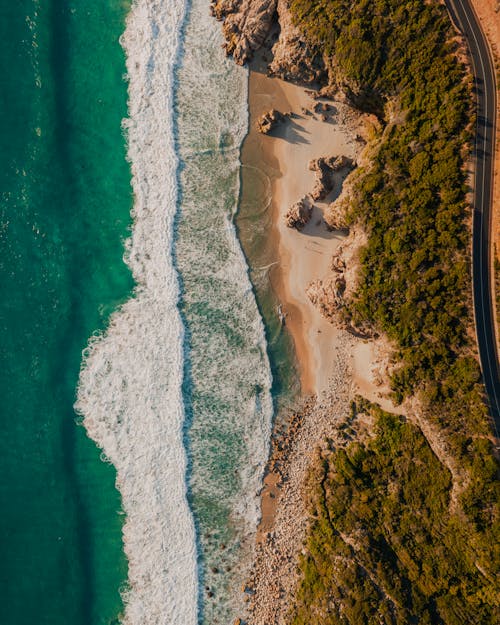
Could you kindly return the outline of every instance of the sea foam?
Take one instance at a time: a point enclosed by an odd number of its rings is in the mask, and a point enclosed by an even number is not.
[[[182,198],[176,230],[175,257],[182,284],[181,308],[187,332],[186,349],[186,379],[184,387],[190,465],[189,482],[192,507],[198,527],[203,594],[201,621],[210,625],[232,623],[239,617],[245,620],[245,604],[241,588],[247,578],[260,510],[258,497],[267,456],[272,414],[271,379],[264,329],[248,274],[248,268],[236,236],[234,217],[238,204],[240,172],[240,147],[248,127],[248,71],[225,57],[220,25],[210,16],[208,0],[192,0],[185,30],[182,61],[176,75],[176,138],[181,165],[179,179]]]
[[[126,52],[129,84],[129,119],[125,121],[134,196],[132,237],[127,243],[126,260],[137,283],[133,297],[113,314],[106,334],[92,338],[85,353],[80,378],[76,407],[88,432],[117,469],[117,485],[121,493],[126,520],[123,531],[125,550],[129,565],[128,589],[124,592],[125,606],[124,623],[142,625],[156,624],[189,625],[197,622],[197,576],[195,528],[186,497],[186,458],[183,443],[184,413],[181,390],[183,371],[183,329],[177,306],[179,292],[177,276],[172,262],[173,224],[178,193],[176,181],[177,162],[173,136],[173,78],[185,8],[183,0],[135,0],[129,14],[122,44]]]

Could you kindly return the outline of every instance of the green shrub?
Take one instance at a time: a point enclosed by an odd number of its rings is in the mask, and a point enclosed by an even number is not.
[[[377,418],[374,436],[365,443],[353,442],[346,448],[327,453],[312,469],[313,507],[314,520],[300,564],[302,575],[291,619],[292,625],[300,625],[313,622],[317,625],[375,623],[496,624],[496,606],[500,597],[495,581],[498,563],[499,528],[489,521],[487,525],[475,524],[465,519],[460,511],[450,511],[451,476],[432,451],[420,430],[400,417],[385,413],[377,407],[365,403],[365,407]],[[474,443],[485,448],[476,457],[472,473],[474,479],[493,488],[496,469],[487,440]],[[479,494],[491,500],[491,496],[480,489]]]
[[[352,445],[329,455],[316,470],[314,521],[301,567],[309,583],[299,586],[293,624],[382,623],[493,623],[499,598],[493,582],[499,563],[498,493],[497,466],[492,454],[489,425],[479,367],[473,356],[469,244],[471,212],[466,200],[466,160],[470,152],[473,123],[471,81],[458,58],[456,39],[444,6],[435,0],[290,0],[294,21],[317,51],[325,56],[333,78],[358,106],[378,115],[382,128],[369,146],[372,163],[354,173],[348,221],[362,226],[369,238],[360,256],[359,286],[345,313],[353,325],[371,325],[394,341],[400,363],[391,381],[396,403],[418,394],[425,417],[437,425],[452,460],[469,479],[450,513],[450,475],[430,450],[420,430],[367,404],[361,407],[378,415],[376,435],[369,443]]]
[[[402,366],[391,381],[397,403],[418,392],[427,400],[427,412],[448,432],[456,453],[460,452],[462,436],[483,435],[489,430],[478,364],[469,354],[471,348],[468,330],[472,324],[470,299],[471,285],[468,252],[470,209],[466,201],[465,160],[471,140],[471,89],[464,67],[459,63],[448,14],[439,3],[413,0],[292,0],[291,9],[296,23],[316,47],[329,57],[337,83],[364,103],[367,110],[377,110],[384,127],[373,147],[372,165],[357,173],[348,216],[351,224],[360,223],[369,235],[367,245],[362,252],[359,288],[346,310],[346,316],[355,325],[370,324],[395,341]],[[393,121],[384,118],[387,102],[398,112]]]

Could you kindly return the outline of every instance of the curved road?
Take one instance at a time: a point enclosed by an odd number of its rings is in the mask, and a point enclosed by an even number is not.
[[[499,440],[500,422],[500,372],[496,345],[494,321],[494,295],[492,287],[491,255],[492,219],[496,101],[495,70],[488,45],[479,25],[478,20],[468,0],[444,0],[452,19],[467,40],[475,78],[475,86],[477,97],[477,123],[475,143],[474,210],[473,229],[473,282],[476,329],[481,367],[494,431]]]

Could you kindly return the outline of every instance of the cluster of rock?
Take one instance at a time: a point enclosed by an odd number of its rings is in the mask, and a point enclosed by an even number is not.
[[[290,113],[286,113],[284,114],[275,109],[271,109],[270,111],[265,113],[258,119],[257,124],[257,128],[260,133],[265,134],[269,134],[274,127],[278,124],[285,121],[290,115]]]
[[[332,191],[334,184],[333,174],[347,167],[352,167],[352,160],[345,156],[341,156],[321,157],[310,161],[308,166],[311,171],[315,171],[315,183],[312,191],[297,202],[293,204],[285,214],[285,222],[288,227],[300,230],[306,225],[311,218],[314,206],[314,201],[324,200],[328,194]],[[330,220],[327,225],[330,229],[334,229]],[[344,224],[337,229],[341,230],[345,228]]]
[[[341,254],[342,254],[343,248],[341,247],[337,253],[332,257],[331,266],[332,271],[337,272],[335,273],[340,274],[343,276],[346,269],[346,264]],[[344,282],[345,285],[345,279]]]
[[[343,293],[345,292],[346,284],[344,275],[332,276],[324,280],[318,279],[310,283],[306,291],[307,296],[313,305],[317,307],[321,314],[327,319],[332,322],[338,322],[337,312],[343,307]]]
[[[308,196],[304,196],[303,198],[291,206],[285,215],[285,220],[286,224],[289,228],[293,228],[300,230],[308,223],[312,215],[313,205]]]
[[[255,51],[262,47],[274,21],[277,5],[277,0],[213,0],[211,7],[213,15],[219,20],[223,21],[223,33],[226,41],[224,47],[228,55],[232,55],[237,64],[243,65],[251,60]]]
[[[213,0],[211,5],[212,13],[218,20],[223,21],[224,47],[227,54],[233,56],[236,63],[243,65],[252,59],[255,52],[265,45],[272,49],[273,59],[269,67],[269,73],[283,79],[308,84],[317,84],[324,81],[327,76],[327,72],[323,56],[316,51],[293,23],[289,8],[288,0]],[[275,43],[269,36],[273,27],[279,25],[279,34]]]
[[[214,0],[211,5],[212,11],[216,18],[223,21],[223,33],[226,41],[224,45],[227,54],[232,56],[237,64],[243,65],[252,59],[255,51],[262,47],[274,22],[277,4],[277,0]]]
[[[348,268],[345,255],[352,255],[352,249],[346,250],[342,245],[332,259],[331,266],[332,274],[324,279],[318,279],[311,282],[306,289],[306,294],[311,302],[327,320],[358,338],[369,339],[378,339],[378,334],[372,327],[355,324],[346,311],[345,303],[352,295],[356,285],[355,267]],[[352,240],[346,247],[356,248]],[[349,292],[346,291],[349,283]]]
[[[263,536],[256,548],[256,560],[249,583],[255,592],[248,603],[252,623],[264,623],[273,624],[287,622],[299,579],[298,560],[300,552],[304,553],[304,541],[309,526],[308,505],[309,496],[306,480],[311,463],[317,452],[318,445],[328,445],[327,441],[340,442],[342,434],[337,425],[349,418],[350,390],[347,379],[349,353],[352,348],[348,334],[342,334],[338,340],[338,348],[335,353],[336,367],[330,383],[330,396],[320,402],[313,399],[306,400],[303,406],[292,415],[287,427],[274,435],[268,470],[278,474],[280,487],[273,527]]]
[[[328,103],[324,102],[316,102],[314,106],[313,107],[313,112],[317,114],[321,120],[321,121],[325,122],[328,121],[328,115],[326,115],[330,112],[331,108],[331,107]]]
[[[333,231],[340,231],[345,234],[349,234],[349,228],[346,217],[346,211],[348,204],[347,197],[340,197],[330,204],[325,212],[324,218],[328,230]]]
[[[340,246],[332,258],[330,268],[332,272],[329,276],[324,279],[318,279],[311,282],[306,291],[307,296],[313,305],[317,307],[323,317],[353,334],[361,334],[361,330],[353,328],[347,318],[343,315],[338,313],[344,308],[344,299],[346,294],[347,280],[347,265],[345,257],[346,253],[343,246]],[[348,278],[352,281],[352,275]]]
[[[341,245],[332,257],[330,268],[332,273],[323,279],[316,279],[309,284],[306,290],[306,294],[313,305],[318,308],[321,314],[332,323],[348,329],[338,313],[344,306],[344,298],[347,283],[346,276],[347,267],[344,255],[344,249]]]
[[[308,166],[310,170],[315,171],[316,174],[314,187],[311,193],[312,200],[322,200],[332,191],[334,183],[333,178],[333,174],[348,166],[352,166],[352,160],[345,156],[339,156],[337,157],[321,157],[310,161]]]
[[[302,106],[301,109],[301,113],[306,116],[318,117],[321,121],[325,122],[329,121],[331,113],[336,113],[336,109],[330,103],[316,101],[313,106],[309,108]],[[315,100],[323,97],[331,99],[334,94],[326,94],[321,91],[306,90],[306,93]]]
[[[281,78],[281,79],[306,85],[316,86],[328,82],[328,68],[322,53],[318,52],[318,48],[311,45],[305,36],[295,25],[289,7],[289,0],[277,0],[277,18],[280,28],[278,41],[273,45],[272,51],[273,59],[269,66],[269,74]]]

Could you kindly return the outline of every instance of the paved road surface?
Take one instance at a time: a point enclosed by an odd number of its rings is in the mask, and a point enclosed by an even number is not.
[[[495,433],[498,440],[500,429],[500,372],[495,338],[494,319],[494,304],[490,258],[490,243],[492,234],[493,175],[495,131],[496,91],[494,67],[486,40],[479,26],[478,21],[468,0],[446,0],[447,7],[455,23],[463,33],[467,41],[474,70],[477,96],[477,124],[475,144],[475,166],[473,240],[473,281],[476,328],[481,367],[488,397],[489,407]]]

